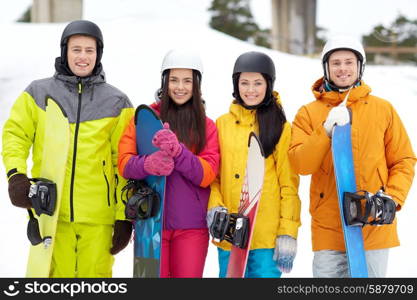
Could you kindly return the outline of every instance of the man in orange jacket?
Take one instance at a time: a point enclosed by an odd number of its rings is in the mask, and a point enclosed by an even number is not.
[[[324,47],[322,55],[324,77],[314,83],[312,90],[316,100],[300,108],[294,120],[292,130],[292,139],[289,151],[289,156],[294,170],[301,175],[311,175],[310,198],[310,213],[312,217],[312,244],[314,253],[313,270],[313,277],[349,277],[343,234],[339,212],[331,149],[331,139],[332,129],[335,124],[343,125],[351,121],[354,165],[357,189],[374,193],[380,190],[395,203],[397,212],[403,207],[414,176],[414,167],[416,160],[408,135],[396,111],[388,101],[371,95],[371,88],[361,80],[366,60],[364,49],[360,42],[348,37],[336,37],[328,41]],[[399,246],[396,219],[392,223],[379,226],[363,226],[363,234],[369,277],[385,277],[388,258],[388,248]],[[338,106],[346,98],[346,106]]]

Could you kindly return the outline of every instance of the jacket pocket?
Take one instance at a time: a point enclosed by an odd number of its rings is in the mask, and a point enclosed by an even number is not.
[[[333,163],[332,152],[330,148],[329,150],[326,154],[324,158],[320,167],[320,170],[326,175],[328,175],[330,172],[330,168],[334,167],[333,166]]]
[[[115,181],[114,194],[115,204],[117,205],[118,202],[117,197],[117,192],[119,183],[119,179],[117,174],[115,174]]]
[[[317,172],[313,174],[311,178],[310,191],[310,214],[316,213],[319,209],[323,209],[324,206],[327,207],[329,206],[329,202],[333,202],[334,196],[335,194],[337,198],[337,192],[333,187],[336,185],[334,175],[333,165],[332,161],[329,162],[322,165],[327,166],[327,174],[321,167]]]
[[[324,171],[320,170],[317,174],[312,176],[311,181],[311,186],[313,187],[310,191],[311,195],[310,208],[310,213],[313,214],[319,207],[322,203],[325,196],[323,182],[325,174]]]
[[[333,173],[333,165],[332,152],[330,148],[325,156],[319,170],[314,174],[312,175],[311,182],[311,186],[314,187],[310,192],[312,194],[311,198],[310,211],[312,213],[316,211],[322,204],[326,197],[328,199],[328,192],[329,192],[328,188],[329,183],[330,173]]]
[[[384,190],[385,190],[386,185],[388,178],[388,173],[386,169],[382,167],[377,167],[377,171],[380,182],[380,188]]]
[[[110,186],[105,170],[106,163],[104,159],[103,161],[103,174],[107,189],[107,201],[109,208],[110,206]]]

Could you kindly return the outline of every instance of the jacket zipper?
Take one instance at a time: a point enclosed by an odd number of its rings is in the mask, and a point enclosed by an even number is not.
[[[110,206],[110,197],[109,192],[110,194],[110,188],[107,176],[106,177],[104,166],[105,168],[105,160],[103,160],[103,172],[104,178],[106,182],[107,188],[107,201],[109,208]]]
[[[77,115],[75,131],[74,138],[74,148],[73,152],[72,171],[71,175],[70,194],[70,221],[73,222],[74,220],[74,206],[73,201],[75,173],[76,163],[77,150],[78,136],[80,121],[81,106],[82,98],[82,85],[80,80],[78,83],[78,102]]]

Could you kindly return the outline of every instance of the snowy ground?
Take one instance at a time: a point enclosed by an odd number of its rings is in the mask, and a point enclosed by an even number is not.
[[[105,44],[103,62],[108,82],[124,91],[135,105],[152,103],[154,92],[160,83],[160,65],[163,57],[169,49],[177,47],[189,47],[199,50],[205,66],[203,77],[203,96],[206,101],[208,116],[214,119],[227,111],[231,101],[232,87],[231,74],[234,61],[239,54],[249,50],[263,51],[273,58],[277,69],[276,89],[280,92],[287,117],[291,122],[300,106],[313,100],[310,86],[322,73],[319,60],[285,54],[253,46],[212,30],[207,27],[207,13],[194,1],[181,0],[188,9],[179,11],[174,4],[164,11],[170,12],[163,14],[158,8],[163,0],[155,0],[144,8],[135,1],[119,1],[120,5],[130,9],[115,10],[111,18],[106,17],[112,8],[103,3],[97,10],[97,0],[85,1],[85,18],[95,21],[102,28]],[[0,23],[0,35],[3,41],[0,50],[0,130],[8,116],[10,108],[16,98],[32,80],[51,76],[54,71],[54,58],[59,55],[59,39],[65,24],[22,24]],[[417,67],[403,66],[367,66],[364,79],[373,89],[374,94],[390,100],[398,111],[407,129],[415,151],[417,148],[417,132],[413,129],[417,124],[415,116],[417,104]],[[29,244],[26,237],[27,212],[12,206],[8,198],[6,176],[0,176],[0,237],[0,277],[24,277]],[[414,183],[402,212],[398,212],[398,223],[401,246],[391,250],[388,271],[388,277],[417,277],[417,260],[413,258],[417,244],[413,231],[415,227],[414,218],[417,207],[417,187]],[[302,177],[299,192],[302,202],[302,225],[299,232],[298,252],[292,273],[286,277],[311,277],[312,254],[310,236],[310,218],[308,212],[309,198],[308,194],[310,177]],[[132,277],[132,244],[115,258],[114,277]],[[217,277],[218,272],[216,248],[210,245],[204,277]],[[0,174],[5,174],[4,166],[0,163]],[[378,116],[368,116],[376,121]]]

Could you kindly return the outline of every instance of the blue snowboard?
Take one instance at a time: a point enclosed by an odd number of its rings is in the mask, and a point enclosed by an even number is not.
[[[343,126],[335,126],[333,130],[332,141],[332,148],[334,167],[336,182],[341,220],[344,236],[347,257],[350,274],[351,277],[357,278],[368,277],[367,267],[361,226],[351,226],[347,225],[344,214],[343,206],[344,196],[344,192],[356,192],[355,169],[354,171],[351,137],[351,124],[347,124]]]
[[[166,176],[148,176],[145,180],[152,189],[158,193],[161,201],[160,205],[160,209],[155,216],[144,220],[137,220],[135,224],[134,249],[134,277],[151,278],[159,277],[160,271],[161,248],[163,219],[163,205],[164,201]],[[152,138],[157,131],[163,128],[162,122],[152,109],[146,105],[140,105],[137,109],[135,115],[136,136],[137,146],[137,153],[140,155],[148,155],[158,150],[152,143]]]

